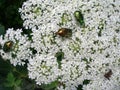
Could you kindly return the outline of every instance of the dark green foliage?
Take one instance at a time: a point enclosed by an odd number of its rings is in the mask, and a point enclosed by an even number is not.
[[[12,71],[13,66],[8,62],[3,60],[0,55],[0,76],[5,77],[6,76],[8,72]]]
[[[15,27],[13,28],[22,28],[23,21],[22,20],[20,17],[20,13],[19,15],[18,10],[22,5],[22,3],[26,0],[0,0],[0,24],[4,25],[5,27],[5,29],[11,28]]]
[[[6,34],[5,33],[5,27],[4,26],[0,24],[0,35]]]
[[[8,73],[6,80],[7,81],[3,84],[7,87],[16,87],[20,85],[21,83],[21,79],[16,79],[12,72]]]
[[[8,72],[12,71],[12,67],[9,62],[5,61],[1,58],[1,55],[0,57],[0,90],[11,90],[13,89],[9,87],[5,87],[4,84],[6,81],[6,79]]]

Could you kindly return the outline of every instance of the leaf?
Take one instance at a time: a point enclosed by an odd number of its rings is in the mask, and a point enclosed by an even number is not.
[[[14,82],[15,81],[15,77],[14,77],[13,73],[10,72],[9,74],[8,72],[7,81]]]
[[[14,73],[9,72],[11,73],[8,73],[6,81],[4,84],[6,87],[13,87],[15,82],[15,78],[13,74]]]

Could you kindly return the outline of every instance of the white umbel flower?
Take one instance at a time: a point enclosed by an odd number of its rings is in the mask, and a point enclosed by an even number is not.
[[[11,64],[15,65],[13,66],[20,65],[24,65],[26,61],[27,60],[28,60],[30,56],[30,52],[29,47],[30,49],[30,43],[26,35],[22,35],[22,33],[21,35],[22,31],[21,29],[17,29],[16,32],[13,28],[9,28],[4,36],[1,35],[0,38],[0,44],[2,48],[1,50],[0,48],[0,54],[4,60],[9,60]],[[8,43],[8,46],[5,45]],[[10,49],[12,50],[9,50]]]
[[[105,1],[97,0],[41,0],[29,0],[25,2],[20,10],[21,16],[24,21],[23,27],[27,28],[32,29],[33,33],[32,34],[32,39],[33,41],[31,46],[37,51],[34,58],[33,56],[29,61],[28,66],[29,76],[31,79],[35,79],[36,83],[40,85],[43,84],[49,84],[54,81],[58,80],[59,84],[57,89],[62,90],[77,90],[79,85],[83,85],[83,90],[109,90],[114,88],[117,90],[119,90],[120,80],[120,73],[114,72],[119,70],[120,66],[120,36],[119,25],[120,27],[119,20],[120,22],[119,13],[119,0],[103,0]],[[66,37],[59,35],[58,30],[62,28],[66,28],[72,30],[72,34],[70,37]],[[77,21],[74,14],[77,10],[83,13],[84,19],[84,24],[82,27],[81,22]],[[56,56],[55,58],[56,53],[60,51],[64,53],[64,57],[63,57],[59,64]],[[87,80],[90,82],[85,85],[85,80]],[[110,75],[104,75],[107,73],[109,74],[109,70],[111,70]]]

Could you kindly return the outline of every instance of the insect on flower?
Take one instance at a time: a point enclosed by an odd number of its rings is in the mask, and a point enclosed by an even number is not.
[[[9,41],[5,42],[5,43],[3,47],[3,51],[6,52],[10,52],[12,49],[13,45],[13,41]]]
[[[67,28],[62,28],[57,31],[59,32],[56,32],[56,34],[62,37],[70,37],[72,34],[72,30]]]
[[[112,74],[112,70],[109,70],[108,72],[104,74],[105,75],[103,76],[109,80]]]
[[[84,27],[85,25],[83,14],[79,11],[75,11],[74,14],[74,16],[81,26]]]

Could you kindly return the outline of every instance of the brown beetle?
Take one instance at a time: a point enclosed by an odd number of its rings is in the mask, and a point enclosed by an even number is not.
[[[62,28],[57,31],[59,32],[56,32],[56,34],[62,37],[68,37],[72,35],[72,30],[67,28]]]
[[[6,41],[6,46],[8,47],[12,47],[12,41],[8,41],[7,43]]]
[[[112,74],[112,70],[111,69],[106,73],[105,72],[104,77],[108,79],[109,80]]]
[[[12,49],[13,45],[13,41],[9,41],[5,42],[5,43],[3,47],[3,50],[6,52],[10,52]]]

